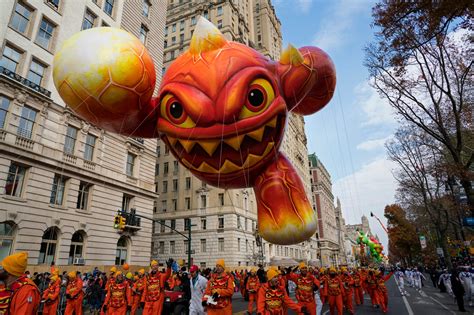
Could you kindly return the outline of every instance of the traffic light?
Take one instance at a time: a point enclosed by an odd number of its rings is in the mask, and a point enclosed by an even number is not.
[[[117,215],[116,215],[114,219],[114,229],[119,229],[120,227],[120,220],[121,216]]]
[[[119,216],[120,220],[119,225],[120,229],[124,230],[123,229],[125,228],[126,222],[126,218],[122,216]]]

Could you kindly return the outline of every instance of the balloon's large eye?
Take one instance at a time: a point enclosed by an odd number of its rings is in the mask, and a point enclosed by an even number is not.
[[[258,115],[268,108],[275,96],[273,88],[270,82],[265,79],[259,79],[253,80],[249,86],[247,95],[246,102],[241,111],[239,118],[242,119],[247,118]]]
[[[196,124],[192,120],[187,114],[183,106],[175,96],[168,94],[161,101],[161,116],[175,125],[184,128],[193,128]]]

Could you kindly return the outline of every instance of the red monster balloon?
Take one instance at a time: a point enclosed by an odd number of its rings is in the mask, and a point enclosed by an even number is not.
[[[315,113],[329,102],[334,92],[336,80],[334,65],[323,51],[314,47],[295,48],[291,46],[283,52],[280,61],[273,61],[247,46],[226,40],[217,28],[201,17],[194,32],[189,49],[174,61],[165,74],[157,98],[152,98],[149,91],[153,90],[155,78],[149,55],[136,39],[121,30],[97,28],[81,32],[69,39],[55,57],[54,79],[58,91],[67,104],[81,117],[107,130],[130,136],[154,137],[158,134],[178,160],[196,176],[208,184],[223,188],[236,188],[253,187],[257,198],[259,232],[264,239],[275,244],[295,244],[308,239],[316,230],[316,216],[306,196],[303,184],[295,169],[279,149],[283,136],[289,111],[303,115]],[[87,41],[94,41],[93,45],[87,45]]]

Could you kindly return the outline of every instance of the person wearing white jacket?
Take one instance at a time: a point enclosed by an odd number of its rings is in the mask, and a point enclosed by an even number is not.
[[[445,270],[444,268],[444,273],[440,275],[438,283],[439,285],[442,281],[446,289],[447,293],[451,296],[453,297],[454,296],[451,285],[451,280],[450,282],[451,275],[446,268]]]
[[[422,273],[421,273],[416,267],[412,273],[412,276],[414,284],[415,289],[419,291],[421,291],[422,287],[422,277],[425,281],[426,279]]]
[[[202,304],[202,300],[207,284],[208,280],[204,277],[199,274],[199,266],[193,265],[190,269],[190,275],[191,297],[189,311],[189,315],[205,315],[206,313]]]
[[[462,283],[465,290],[465,295],[469,304],[469,306],[472,306],[472,293],[471,289],[472,285],[472,275],[469,270],[469,267],[464,267],[462,272],[460,272],[459,277]]]

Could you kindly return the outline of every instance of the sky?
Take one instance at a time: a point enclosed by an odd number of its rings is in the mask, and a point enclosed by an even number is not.
[[[284,48],[290,43],[296,47],[311,45],[321,48],[329,54],[335,64],[337,79],[336,91],[330,103],[318,113],[305,117],[309,153],[316,153],[331,175],[334,195],[340,199],[346,224],[360,223],[362,214],[367,216],[373,233],[377,234],[387,249],[388,237],[378,222],[370,216],[370,212],[374,213],[386,224],[383,214],[385,206],[394,202],[396,183],[392,173],[396,166],[387,158],[384,144],[393,134],[397,124],[389,104],[380,98],[377,93],[368,83],[368,72],[364,64],[364,47],[374,39],[375,30],[372,26],[371,8],[376,2],[367,0],[273,0],[277,16],[280,18]]]

